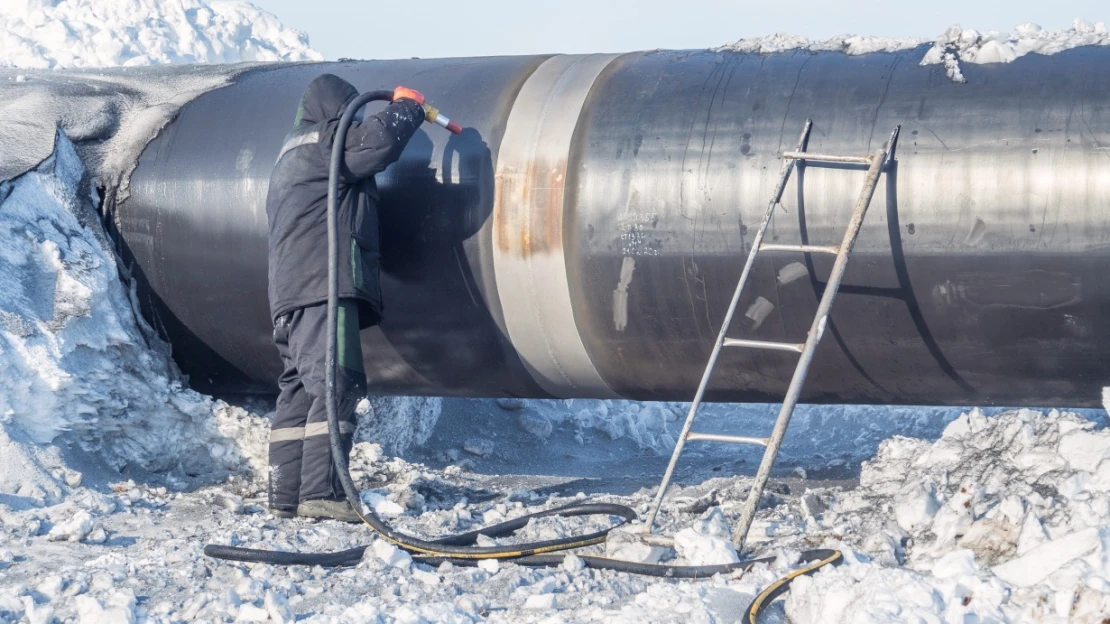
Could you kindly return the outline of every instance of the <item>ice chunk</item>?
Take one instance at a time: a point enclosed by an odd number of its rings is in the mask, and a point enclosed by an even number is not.
[[[550,436],[553,431],[553,424],[544,415],[526,411],[519,413],[518,421],[522,429],[542,440],[546,440]]]
[[[367,491],[363,491],[361,495],[363,503],[371,508],[379,516],[385,518],[391,518],[399,516],[403,514],[405,510],[401,505],[388,499],[379,492]]]
[[[280,624],[291,624],[295,621],[295,617],[286,596],[271,590],[267,592],[264,601],[264,607],[271,621]]]
[[[500,569],[500,562],[496,559],[484,559],[479,561],[477,565],[479,569],[483,570],[491,574],[496,574]]]
[[[728,523],[720,509],[715,507],[708,511],[692,526],[677,532],[674,539],[676,552],[690,565],[714,565],[739,562],[739,557],[731,539],[731,532]]]
[[[641,563],[657,564],[667,552],[664,548],[648,545],[640,538],[634,528],[628,527],[621,527],[610,532],[605,543],[605,556],[609,558]]]
[[[51,605],[47,604],[40,606],[36,605],[34,599],[29,596],[23,596],[22,599],[24,606],[24,620],[29,624],[51,624],[54,620],[54,609]]]
[[[132,590],[123,590],[112,595],[103,603],[88,595],[77,596],[74,601],[78,621],[82,624],[133,624],[136,620],[135,608],[136,598]]]
[[[266,609],[250,604],[245,604],[240,607],[234,622],[246,622],[263,623],[269,621],[270,616]]]
[[[554,610],[557,606],[555,594],[549,593],[535,595],[529,596],[524,604],[524,608],[530,610]]]
[[[412,563],[412,559],[410,555],[404,551],[384,540],[380,539],[374,542],[372,548],[374,552],[386,565],[402,569],[408,569]]]
[[[47,537],[51,541],[62,541],[79,542],[84,540],[90,533],[93,529],[94,523],[92,516],[87,512],[82,510],[75,513],[69,520],[55,525],[50,531]]]
[[[909,531],[929,525],[940,508],[933,492],[920,483],[913,483],[906,489],[899,493],[899,498],[895,503],[895,518],[899,526],[904,530]]]
[[[576,555],[572,554],[565,555],[565,557],[561,567],[564,570],[571,573],[576,573],[586,569],[586,564],[582,559]]]
[[[1053,540],[1032,549],[1022,556],[996,566],[992,570],[998,577],[1011,584],[1021,587],[1028,587],[1041,582],[1055,571],[1072,561],[1090,553],[1100,546],[1107,537],[1104,532],[1110,535],[1110,530],[1091,527]]]
[[[418,569],[414,569],[412,572],[412,576],[421,583],[428,586],[436,586],[442,583],[442,577],[438,574]]]

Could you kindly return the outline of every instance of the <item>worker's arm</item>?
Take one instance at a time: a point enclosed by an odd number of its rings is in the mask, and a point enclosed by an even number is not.
[[[391,103],[381,112],[367,117],[360,123],[351,125],[346,144],[344,177],[350,182],[368,178],[382,171],[399,158],[405,146],[425,120],[425,112],[422,103],[423,97],[417,92],[398,87]]]

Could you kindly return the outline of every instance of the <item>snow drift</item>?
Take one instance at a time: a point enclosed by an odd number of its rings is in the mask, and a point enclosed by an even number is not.
[[[820,535],[841,532],[857,551],[846,566],[798,582],[787,600],[787,613],[797,621],[895,621],[1098,622],[1110,612],[1110,531],[1106,526],[1110,511],[1110,432],[1075,414],[1021,410],[990,418],[975,410],[950,423],[937,442],[895,436],[883,443],[876,457],[864,465],[858,490],[837,494],[828,510],[801,532]]]
[[[97,221],[95,193],[71,142],[58,132],[55,153],[34,170],[0,186],[0,427],[17,429],[38,444],[48,444],[67,431],[85,448],[99,452],[113,468],[164,471],[175,469],[193,475],[237,468],[245,463],[236,446],[260,435],[257,423],[238,429],[245,414],[227,405],[183,388],[167,349],[134,312],[129,296],[119,281],[118,268]],[[253,457],[254,468],[264,470],[264,458]],[[221,423],[230,427],[226,436],[220,432]],[[10,472],[4,478],[19,477]]]
[[[275,16],[245,1],[228,0],[17,0],[8,0],[0,6],[0,66],[39,68],[134,66],[177,63],[211,63],[289,61],[320,61],[324,57],[310,48],[306,34],[284,27]]]

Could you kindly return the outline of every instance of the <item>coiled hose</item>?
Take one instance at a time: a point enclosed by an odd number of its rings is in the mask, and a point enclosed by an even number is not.
[[[608,503],[579,503],[527,515],[479,530],[435,540],[427,540],[402,533],[389,526],[372,510],[364,510],[359,494],[351,478],[340,434],[336,393],[338,278],[337,204],[339,177],[348,131],[356,112],[371,101],[391,101],[393,91],[377,90],[360,94],[346,108],[338,125],[331,152],[327,210],[328,252],[328,305],[325,380],[325,401],[332,458],[345,495],[358,517],[381,538],[412,554],[417,561],[434,565],[443,562],[472,566],[482,559],[510,559],[516,564],[528,566],[558,566],[564,561],[565,556],[550,554],[603,543],[612,530],[637,519],[636,511],[626,506]],[[546,517],[579,517],[605,514],[620,520],[607,529],[584,535],[509,546],[480,547],[476,545],[479,535],[493,538],[511,535],[534,519]],[[366,547],[362,546],[342,551],[326,553],[286,552],[208,544],[204,550],[206,555],[220,559],[281,565],[337,566],[354,565],[361,560]],[[774,558],[762,558],[721,565],[697,566],[680,566],[649,564],[587,555],[579,557],[587,567],[654,576],[689,579],[710,577],[717,574],[747,571],[757,564],[771,562]],[[820,550],[803,553],[802,560],[824,562],[837,552]]]

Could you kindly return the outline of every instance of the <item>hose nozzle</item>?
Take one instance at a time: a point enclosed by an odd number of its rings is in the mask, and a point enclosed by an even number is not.
[[[462,127],[458,124],[452,121],[447,117],[441,114],[439,110],[429,104],[424,105],[426,117],[426,121],[442,127],[446,129],[453,134],[458,135],[462,132]]]

